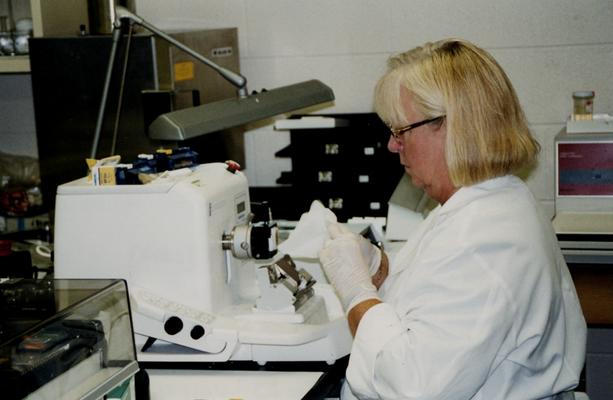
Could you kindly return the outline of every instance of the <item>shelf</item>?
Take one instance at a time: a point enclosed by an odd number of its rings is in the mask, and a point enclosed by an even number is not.
[[[16,21],[21,18],[31,18],[33,26],[32,37],[75,35],[78,33],[80,24],[88,24],[88,13],[87,8],[88,2],[81,0],[25,0],[21,1],[14,1],[13,17]],[[30,73],[30,67],[29,56],[26,55],[22,56],[0,56],[0,73]]]
[[[22,56],[0,56],[0,73],[26,73],[30,72],[30,64],[29,57],[26,55]]]

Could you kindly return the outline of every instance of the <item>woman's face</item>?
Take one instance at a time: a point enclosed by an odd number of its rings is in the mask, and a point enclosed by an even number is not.
[[[396,139],[391,135],[388,144],[388,148],[391,152],[399,154],[401,164],[405,167],[405,172],[411,177],[413,185],[422,188],[433,199],[442,204],[457,190],[450,180],[445,159],[446,127],[447,127],[445,118],[442,122],[435,122],[420,126],[404,133]],[[416,111],[413,101],[408,91],[402,86],[400,96],[408,125],[427,119],[424,115]]]

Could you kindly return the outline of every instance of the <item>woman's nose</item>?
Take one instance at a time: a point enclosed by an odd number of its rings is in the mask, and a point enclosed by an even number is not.
[[[389,138],[387,146],[388,150],[393,153],[397,153],[400,151],[401,143],[396,139],[395,139],[393,135],[390,135]]]

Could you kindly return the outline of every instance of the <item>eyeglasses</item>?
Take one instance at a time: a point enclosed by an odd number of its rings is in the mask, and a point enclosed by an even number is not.
[[[444,115],[433,118],[427,119],[404,126],[405,127],[395,128],[389,127],[391,134],[394,139],[399,140],[403,134],[423,125],[441,120],[446,117]]]

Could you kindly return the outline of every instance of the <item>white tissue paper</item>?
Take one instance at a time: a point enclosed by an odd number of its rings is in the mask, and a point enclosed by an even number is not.
[[[293,259],[300,258],[317,259],[319,253],[329,236],[326,225],[337,222],[336,215],[319,201],[315,199],[312,203],[308,212],[302,214],[294,230],[290,233],[289,237],[277,247],[282,253],[290,255]]]

